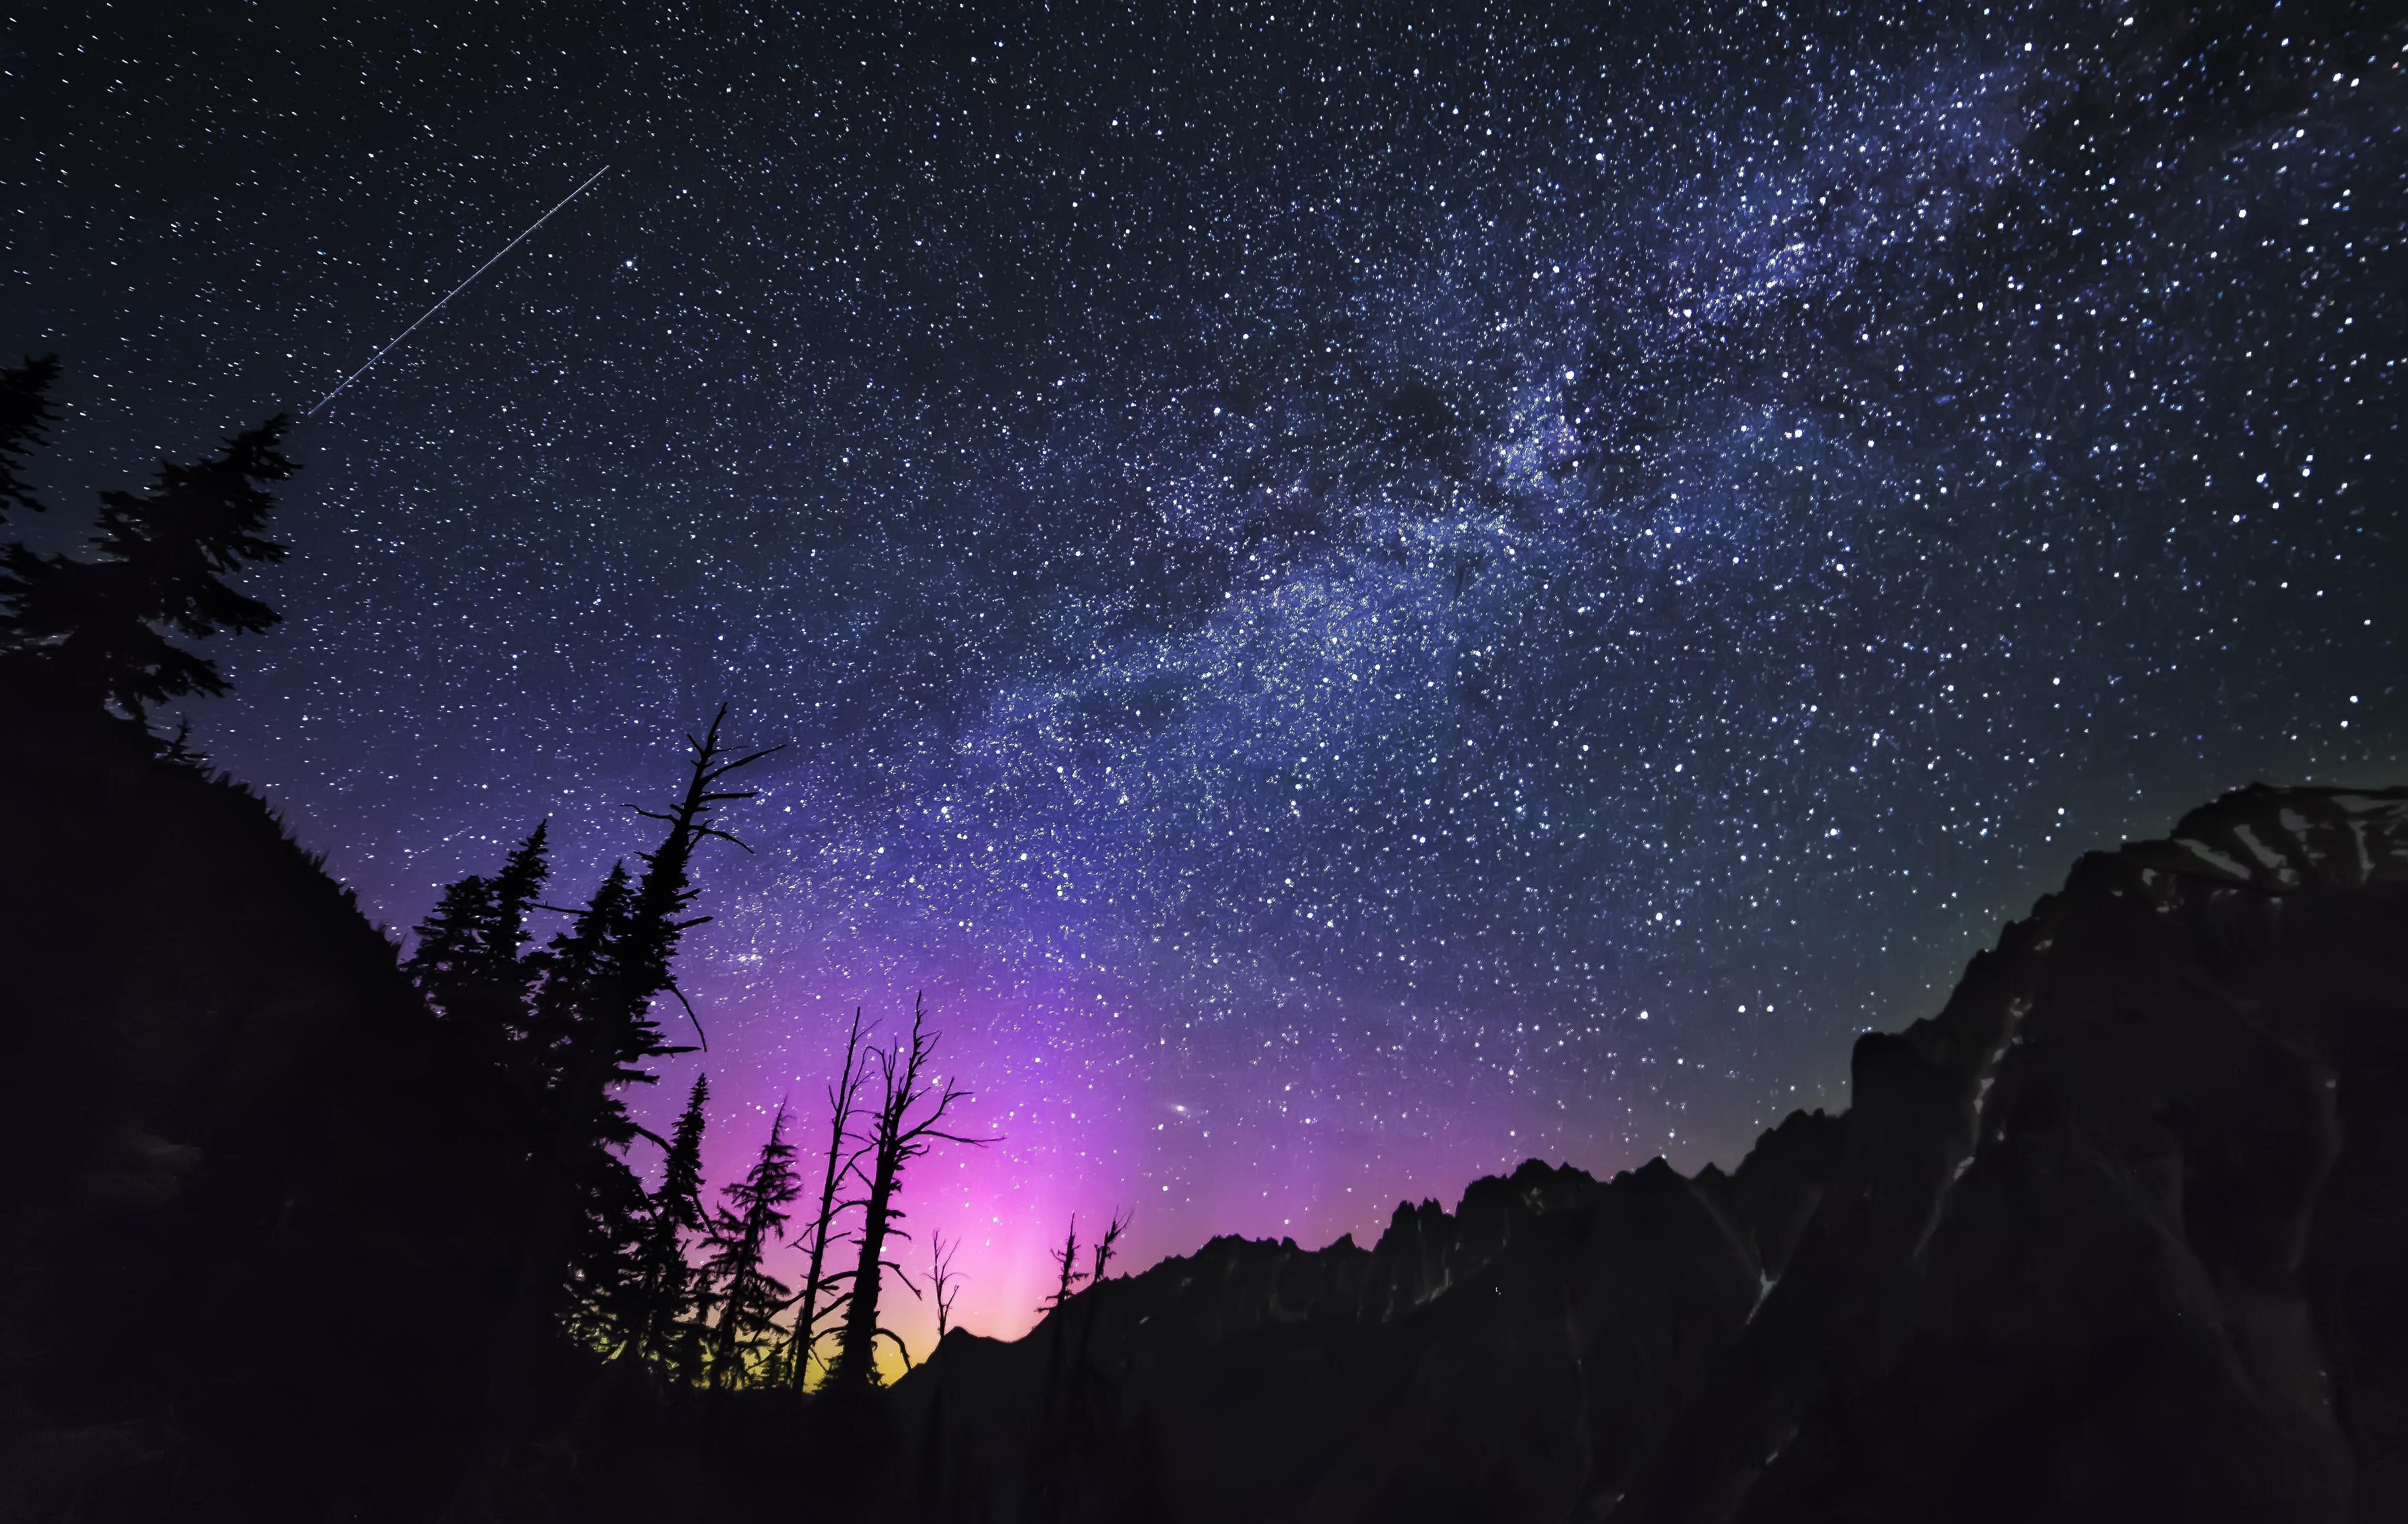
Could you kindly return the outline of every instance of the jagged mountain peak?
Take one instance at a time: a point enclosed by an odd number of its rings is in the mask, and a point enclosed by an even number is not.
[[[947,1346],[896,1390],[930,1517],[1668,1521],[2126,1517],[2172,1500],[2161,1517],[2375,1519],[2408,1513],[2408,1347],[2393,1308],[2408,1266],[2408,790],[2247,788],[2185,815],[2171,836],[2090,854],[1972,962],[1936,1015],[1856,1042],[1848,1111],[1788,1116],[1733,1167],[1682,1176],[1660,1159],[1606,1180],[1535,1161],[1471,1184],[1451,1214],[1437,1202],[1401,1203],[1372,1249],[1216,1239],[1196,1254],[1085,1291],[1019,1345]]]

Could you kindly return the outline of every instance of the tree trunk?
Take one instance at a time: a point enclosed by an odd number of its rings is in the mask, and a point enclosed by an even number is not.
[[[882,1137],[877,1168],[867,1203],[857,1267],[852,1281],[838,1359],[830,1373],[830,1387],[862,1389],[873,1384],[882,1250],[890,1221],[892,1198],[898,1176],[897,1164]]]

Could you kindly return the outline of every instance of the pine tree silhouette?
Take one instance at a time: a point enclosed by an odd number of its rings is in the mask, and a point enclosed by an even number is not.
[[[598,1352],[621,1346],[641,1296],[652,1204],[638,1175],[624,1156],[615,1150],[593,1161],[580,1182],[568,1255],[561,1326],[572,1342]]]
[[[48,443],[44,430],[58,415],[49,394],[61,370],[56,354],[25,360],[20,366],[0,368],[0,519],[13,506],[41,513],[44,507],[20,472],[35,449]]]
[[[709,1087],[707,1075],[697,1075],[686,1104],[670,1135],[660,1184],[652,1194],[643,1227],[638,1275],[620,1357],[641,1362],[658,1358],[697,1326],[697,1296],[707,1291],[707,1283],[686,1261],[688,1238],[704,1234],[710,1220],[701,1197],[702,1180],[700,1152],[705,1131]]]
[[[533,1039],[528,999],[542,973],[542,961],[525,951],[532,939],[524,925],[549,874],[548,822],[541,822],[511,853],[500,873],[490,878],[472,875],[447,887],[434,909],[414,930],[415,949],[404,966],[436,1012],[455,1025],[466,1050],[509,1091],[503,1103],[515,1119],[530,1116],[550,1078]]]
[[[219,695],[229,687],[212,662],[170,641],[169,633],[198,639],[224,630],[255,633],[273,627],[281,616],[222,579],[250,564],[280,562],[287,548],[262,534],[274,502],[265,486],[289,477],[295,468],[277,449],[287,421],[281,415],[230,440],[222,452],[194,466],[162,463],[153,487],[145,493],[103,492],[89,561],[36,553],[20,542],[0,552],[0,641],[15,659],[38,661],[52,682],[79,699],[109,704],[138,719],[148,706],[187,694]]]
[[[743,1179],[723,1188],[724,1205],[714,1214],[709,1231],[713,1251],[702,1271],[718,1299],[718,1318],[711,1331],[709,1378],[713,1389],[744,1385],[755,1358],[775,1331],[775,1315],[792,1300],[785,1287],[764,1269],[765,1255],[780,1239],[789,1216],[785,1209],[801,1194],[794,1163],[796,1150],[782,1138],[787,1110],[781,1102],[760,1156]]]
[[[533,939],[524,927],[527,912],[538,907],[539,894],[549,876],[548,848],[548,820],[541,821],[506,861],[503,870],[492,882],[492,906],[483,939],[483,974],[509,988],[522,1001],[537,972],[523,961],[523,951]]]
[[[572,923],[539,954],[540,976],[528,1003],[522,1093],[526,1099],[525,1246],[503,1368],[517,1371],[537,1358],[556,1326],[576,1326],[588,1319],[576,1310],[622,1278],[615,1261],[629,1244],[607,1227],[611,1205],[631,1204],[624,1152],[640,1135],[616,1088],[652,1079],[645,1060],[681,1050],[657,1041],[658,1028],[646,1015],[630,1023],[614,971],[613,947],[627,929],[635,884],[624,862],[615,862]]]
[[[415,951],[404,966],[439,1013],[452,1015],[458,990],[481,959],[481,942],[494,905],[494,882],[482,876],[470,875],[446,887],[433,910],[414,929]]]
[[[415,930],[416,948],[405,967],[439,1013],[457,1018],[468,1018],[480,1003],[501,999],[519,1009],[539,971],[523,957],[531,938],[524,925],[548,874],[548,821],[540,823],[510,855],[499,874],[491,878],[472,875],[448,887],[428,917]]]
[[[525,1042],[537,1080],[520,1193],[523,1239],[520,1270],[496,1350],[489,1404],[503,1433],[521,1424],[554,1332],[563,1328],[608,1343],[613,1305],[624,1306],[640,1282],[649,1204],[624,1158],[638,1137],[666,1145],[635,1122],[622,1093],[627,1086],[654,1083],[652,1060],[695,1050],[668,1041],[651,1011],[658,996],[676,992],[671,967],[682,933],[709,918],[685,916],[698,893],[689,876],[694,850],[706,838],[743,845],[715,823],[720,805],[753,797],[753,791],[723,787],[728,776],[775,752],[777,747],[734,756],[723,740],[724,705],[701,737],[687,736],[692,752],[686,790],[667,811],[636,810],[670,827],[660,846],[644,856],[640,878],[617,862],[569,927],[533,960],[535,979],[525,1001]]]

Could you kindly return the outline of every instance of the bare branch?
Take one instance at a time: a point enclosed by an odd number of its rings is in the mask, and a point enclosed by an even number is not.
[[[1075,1212],[1071,1218],[1064,1245],[1061,1248],[1049,1252],[1060,1269],[1056,1291],[1041,1310],[1049,1310],[1062,1306],[1069,1301],[1078,1284],[1084,1276],[1078,1267],[1079,1248]]]
[[[1100,1284],[1104,1279],[1109,1263],[1114,1253],[1119,1240],[1133,1219],[1133,1209],[1125,1210],[1116,1207],[1102,1236],[1094,1246],[1093,1267],[1089,1276],[1090,1285]]]
[[[798,1389],[807,1378],[809,1360],[820,1337],[816,1325],[822,1317],[850,1305],[853,1297],[849,1288],[823,1305],[821,1296],[839,1283],[851,1285],[856,1271],[830,1272],[826,1264],[828,1249],[846,1241],[847,1235],[834,1232],[834,1220],[842,1212],[867,1203],[839,1200],[838,1193],[847,1180],[860,1176],[859,1161],[871,1145],[866,1143],[847,1153],[847,1138],[867,1075],[867,1065],[861,1061],[862,1013],[857,1007],[849,1033],[839,1076],[827,1090],[831,1118],[821,1199],[810,1228],[808,1259],[800,1294],[803,1310],[798,1315],[798,1337],[806,1346],[796,1361],[794,1379]]]
[[[940,1344],[950,1329],[953,1305],[958,1295],[958,1277],[953,1267],[953,1259],[959,1246],[959,1241],[949,1246],[940,1233],[932,1232],[929,1279],[937,1310],[938,1338]]]
[[[707,1036],[700,1025],[698,1018],[689,999],[675,982],[671,982],[667,988],[683,1008],[695,1031],[703,1051],[708,1052]]]

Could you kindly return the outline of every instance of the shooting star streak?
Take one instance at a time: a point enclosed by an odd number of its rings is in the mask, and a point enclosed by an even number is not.
[[[451,300],[543,225],[547,221],[610,171],[607,164],[452,289],[400,334],[343,379],[303,416],[312,417],[385,355],[408,338],[409,335],[442,309]]]

